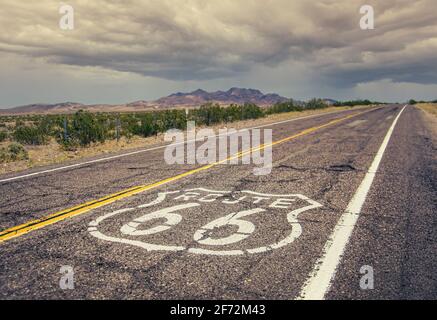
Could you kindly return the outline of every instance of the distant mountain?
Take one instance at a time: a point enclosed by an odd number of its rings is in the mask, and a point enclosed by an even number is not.
[[[84,107],[84,105],[80,103],[70,102],[62,102],[64,103],[50,104],[33,104],[6,109],[0,110],[0,112],[5,113],[17,114],[20,113],[55,113],[59,111],[64,113],[67,110],[73,111],[78,110]]]
[[[70,113],[75,112],[81,109],[93,112],[127,112],[142,111],[154,109],[177,107],[195,107],[210,102],[216,103],[223,105],[250,103],[254,103],[261,106],[266,106],[285,101],[290,100],[277,94],[272,93],[264,94],[260,91],[255,89],[237,88],[232,88],[226,91],[222,91],[208,92],[200,89],[187,93],[178,92],[154,101],[147,101],[141,100],[125,104],[113,105],[103,104],[85,105],[80,103],[68,102],[53,104],[34,104],[11,108],[12,109],[0,109],[0,114],[17,114],[40,113]]]
[[[255,89],[235,88],[235,87],[225,91],[208,92],[200,89],[189,93],[176,93],[159,99],[151,103],[153,104],[166,107],[171,106],[194,106],[209,102],[218,103],[224,105],[228,105],[233,103],[240,104],[248,102],[257,104],[262,106],[275,104],[276,103],[290,100],[277,94],[264,94],[260,91]]]

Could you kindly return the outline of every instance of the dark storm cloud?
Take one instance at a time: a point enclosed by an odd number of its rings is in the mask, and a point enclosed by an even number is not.
[[[133,73],[161,78],[179,80],[198,80],[231,77],[251,70],[258,65],[276,67],[281,64],[296,63],[320,72],[320,80],[335,77],[338,84],[344,86],[352,86],[357,83],[387,78],[397,81],[404,81],[420,83],[437,83],[437,65],[435,55],[437,44],[437,25],[434,12],[434,0],[405,1],[401,0],[365,1],[375,7],[376,29],[365,31],[359,29],[359,8],[364,2],[359,0],[330,1],[279,0],[263,1],[236,0],[206,1],[199,0],[119,1],[97,0],[92,2],[80,0],[68,2],[75,9],[76,27],[72,32],[61,31],[58,26],[58,1],[44,0],[37,2],[4,0],[0,14],[0,51],[43,60],[52,64],[85,67],[98,67],[108,70]]]

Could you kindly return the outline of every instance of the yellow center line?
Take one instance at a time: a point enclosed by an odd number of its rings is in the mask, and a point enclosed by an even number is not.
[[[0,243],[27,233],[33,230],[36,230],[74,216],[76,216],[94,209],[110,204],[114,202],[161,186],[181,179],[199,172],[204,171],[231,160],[240,158],[244,155],[276,145],[281,144],[324,128],[371,111],[376,109],[372,109],[335,119],[324,124],[306,129],[296,134],[273,142],[265,145],[264,144],[238,153],[220,161],[200,167],[172,177],[167,178],[151,184],[133,187],[83,204],[54,213],[40,219],[34,220],[5,230],[0,233]]]

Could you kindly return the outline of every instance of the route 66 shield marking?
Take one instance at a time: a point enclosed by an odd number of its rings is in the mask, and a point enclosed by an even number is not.
[[[280,195],[259,193],[247,190],[234,192],[211,190],[203,188],[192,189],[159,193],[156,199],[148,203],[107,213],[90,222],[88,230],[92,236],[102,240],[136,246],[149,251],[185,251],[197,254],[222,255],[232,255],[255,254],[275,250],[290,244],[302,234],[302,228],[298,220],[299,214],[309,210],[321,207],[321,204],[301,194],[290,194]],[[183,241],[175,240],[174,230],[181,227],[190,216],[190,223],[185,226],[185,230],[190,230]],[[278,235],[272,236],[270,230],[263,230],[270,220],[278,221],[284,221],[285,226],[278,226],[273,223],[273,230],[279,230]],[[212,210],[217,217],[209,217]],[[108,231],[108,226],[117,226]],[[256,238],[254,246],[254,235],[261,234]],[[122,221],[131,216],[130,220]]]

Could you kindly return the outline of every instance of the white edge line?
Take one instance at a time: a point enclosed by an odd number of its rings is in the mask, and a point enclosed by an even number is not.
[[[21,175],[0,180],[0,183],[13,181],[38,175],[74,168],[90,164],[111,160],[124,157],[133,155],[165,148],[168,144],[163,145],[146,149],[125,153],[118,155],[88,161],[70,165],[34,172],[29,174]],[[347,110],[335,111],[319,114],[306,116],[272,123],[253,127],[246,128],[242,128],[239,130],[249,130],[272,126],[304,119],[318,117],[335,113],[340,113],[350,111],[350,109]],[[193,139],[179,143],[175,143],[174,145],[178,145],[196,141],[196,139]],[[231,133],[215,135],[213,135],[217,137],[219,136],[233,134]],[[206,138],[213,137],[214,136],[209,136]],[[204,139],[204,137],[201,138]]]
[[[405,105],[394,120],[385,137],[369,169],[342,216],[340,218],[332,233],[328,239],[323,249],[322,257],[318,259],[313,269],[301,290],[300,295],[296,298],[299,300],[322,300],[330,288],[337,269],[356,223],[381,161],[397,122],[407,105]]]

